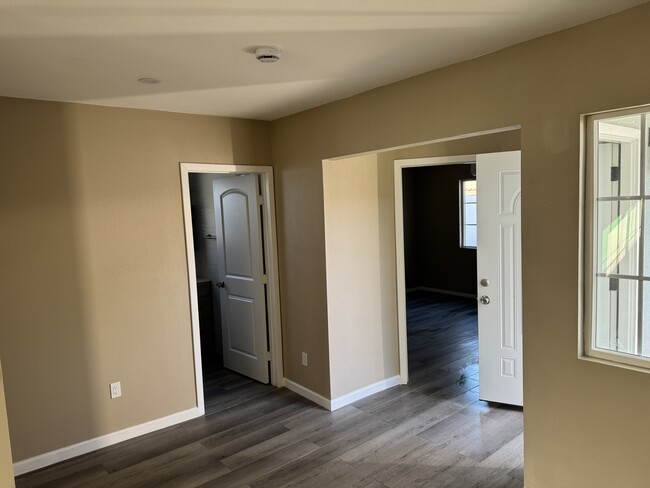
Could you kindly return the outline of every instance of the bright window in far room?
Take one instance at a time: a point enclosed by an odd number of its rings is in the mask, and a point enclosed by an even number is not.
[[[460,180],[460,246],[464,248],[476,248],[477,244],[477,209],[476,186],[476,180]]]

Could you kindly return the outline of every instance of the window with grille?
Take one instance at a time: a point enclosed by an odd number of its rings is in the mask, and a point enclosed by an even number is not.
[[[460,180],[460,246],[466,248],[476,248],[477,244],[477,208],[476,185],[476,180]]]
[[[650,172],[648,142],[648,125],[650,113],[647,107],[643,110],[637,109],[604,113],[587,117],[587,126],[585,216],[585,290],[584,355],[606,361],[642,368],[650,368],[650,241],[648,213],[650,200]]]

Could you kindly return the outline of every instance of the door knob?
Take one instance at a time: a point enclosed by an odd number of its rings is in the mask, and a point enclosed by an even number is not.
[[[481,279],[480,282],[481,286],[486,287],[490,285],[490,281],[488,279],[484,278],[485,279]]]
[[[480,302],[485,305],[489,304],[490,302],[490,297],[485,295],[484,295],[480,297]]]
[[[224,288],[225,287],[225,283],[222,281],[216,283],[216,287],[220,288]]]

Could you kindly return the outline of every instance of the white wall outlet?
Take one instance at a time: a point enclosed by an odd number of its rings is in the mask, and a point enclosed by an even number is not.
[[[113,399],[120,397],[121,397],[121,382],[110,383],[110,398]]]
[[[306,367],[308,366],[308,357],[307,353],[303,352],[302,353],[302,365]]]

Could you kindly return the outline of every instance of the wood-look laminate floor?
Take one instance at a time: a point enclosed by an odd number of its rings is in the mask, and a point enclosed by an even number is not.
[[[408,319],[410,384],[383,391],[331,413],[284,389],[278,390],[226,371],[214,375],[206,382],[207,414],[203,417],[70,460],[17,478],[17,487],[238,487],[261,488],[290,487],[339,488],[433,487],[440,488],[523,488],[523,415],[520,409],[490,405],[478,400],[477,329],[476,305],[474,300],[421,293],[409,295]]]

